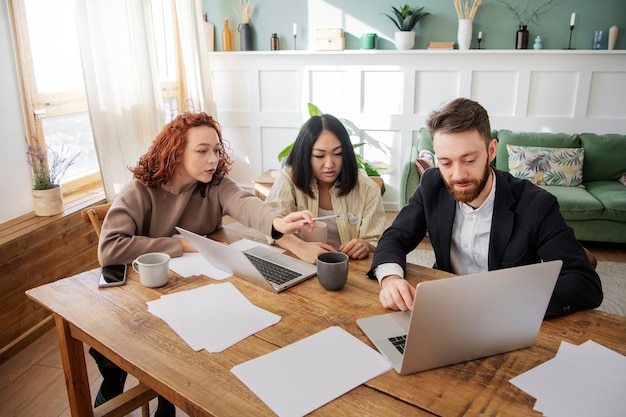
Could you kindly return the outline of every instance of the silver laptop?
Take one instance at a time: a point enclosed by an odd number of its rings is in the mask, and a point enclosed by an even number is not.
[[[315,275],[316,271],[316,266],[278,252],[268,247],[258,246],[244,251],[207,238],[181,228],[175,227],[198,251],[213,266],[228,273],[232,274],[272,291],[279,292],[291,287]]]
[[[533,344],[542,322],[562,265],[562,260],[553,261],[450,278],[422,282],[417,285],[413,309],[409,311],[390,313],[356,320],[357,324],[376,347],[391,363],[399,374],[408,374],[528,347]]]

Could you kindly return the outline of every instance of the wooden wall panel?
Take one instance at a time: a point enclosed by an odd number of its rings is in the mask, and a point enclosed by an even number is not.
[[[97,238],[91,224],[84,223],[80,216],[80,208],[103,202],[100,197],[97,203],[66,205],[66,211],[61,215],[49,217],[37,217],[30,213],[0,225],[0,314],[0,364],[9,358],[45,331],[52,327],[54,323],[49,319],[50,313],[26,297],[25,290],[41,285],[97,267]]]

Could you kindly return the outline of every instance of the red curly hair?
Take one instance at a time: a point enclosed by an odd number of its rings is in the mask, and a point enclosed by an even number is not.
[[[219,162],[210,184],[218,184],[229,171],[233,162],[227,154],[222,136],[220,125],[214,118],[203,112],[186,112],[180,114],[165,126],[156,137],[147,152],[139,160],[136,166],[130,170],[135,178],[145,185],[152,188],[159,188],[171,181],[182,162],[182,158],[187,141],[187,133],[192,128],[203,126],[209,126],[217,132],[219,143]]]

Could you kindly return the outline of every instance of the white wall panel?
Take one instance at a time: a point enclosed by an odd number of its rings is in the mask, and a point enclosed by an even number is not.
[[[297,71],[288,71],[262,70],[259,75],[260,102],[261,112],[274,112],[289,111],[294,108],[298,108],[300,97],[300,88],[299,75]]]
[[[363,76],[363,112],[368,113],[382,115],[403,114],[403,103],[405,95],[404,73],[397,71],[364,71]]]
[[[267,127],[261,129],[261,136],[263,164],[262,170],[261,172],[271,169],[276,169],[280,168],[280,164],[277,158],[277,156],[284,148],[295,140],[298,134],[299,129],[289,128],[275,128]]]
[[[399,197],[397,187],[388,186],[399,181],[402,170],[401,165],[397,164],[397,161],[402,160],[400,141],[401,141],[401,134],[397,131],[375,131],[370,130],[361,132],[366,144],[359,149],[364,158],[372,163],[375,167],[379,167],[381,172],[381,176],[387,185],[385,193],[383,197],[384,201],[397,201]]]
[[[415,93],[414,114],[427,115],[434,109],[438,107],[443,103],[451,100],[459,96],[461,79],[460,72],[456,71],[419,71],[415,73]]]
[[[607,118],[626,119],[626,71],[624,72],[594,72],[592,76],[588,110],[587,116],[591,118]]]
[[[576,101],[578,97],[579,79],[579,73],[567,71],[533,71],[531,77],[529,97],[528,116],[535,117],[573,117]]]
[[[253,179],[268,169],[278,167],[277,153],[294,139],[301,125],[308,118],[307,101],[316,104],[323,111],[351,121],[360,129],[360,140],[373,143],[362,150],[366,158],[391,168],[383,176],[387,189],[383,200],[387,209],[397,209],[402,168],[410,149],[413,137],[431,111],[441,103],[460,96],[470,97],[480,102],[490,114],[493,129],[575,133],[586,132],[626,134],[626,51],[498,50],[439,51],[348,50],[340,52],[282,51],[278,53],[260,51],[244,52],[214,52],[209,54],[213,76],[219,120],[234,150],[236,163],[231,176],[247,188]]]
[[[237,71],[213,71],[212,75],[213,79],[214,95],[218,108],[218,112],[227,111],[250,111],[251,109],[249,93],[250,89],[249,80],[250,75],[248,71],[239,70]]]
[[[223,136],[228,143],[230,148],[230,154],[234,162],[230,175],[235,181],[246,187],[251,187],[251,181],[262,172],[262,162],[260,157],[261,153],[261,145],[260,141],[250,140],[251,129],[247,127],[224,126],[222,130]]]
[[[334,69],[310,68],[309,77],[309,97],[306,101],[317,105],[323,112],[332,114],[338,117],[345,117],[349,114],[359,111],[361,94],[360,89],[361,81],[361,76],[360,71],[348,68]]]
[[[519,75],[517,71],[474,71],[472,77],[471,98],[480,103],[492,116],[515,116],[518,91]]]

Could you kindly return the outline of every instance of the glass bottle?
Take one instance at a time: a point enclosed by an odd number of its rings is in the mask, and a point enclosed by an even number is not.
[[[276,51],[279,50],[279,39],[276,33],[272,33],[272,35],[270,41],[271,45],[271,49],[272,51]]]
[[[525,25],[520,25],[516,35],[516,48],[514,49],[528,49],[529,33],[527,30],[527,26]]]
[[[222,34],[222,47],[223,51],[232,51],[232,35],[230,30],[229,27],[228,19],[224,19],[224,28]]]

